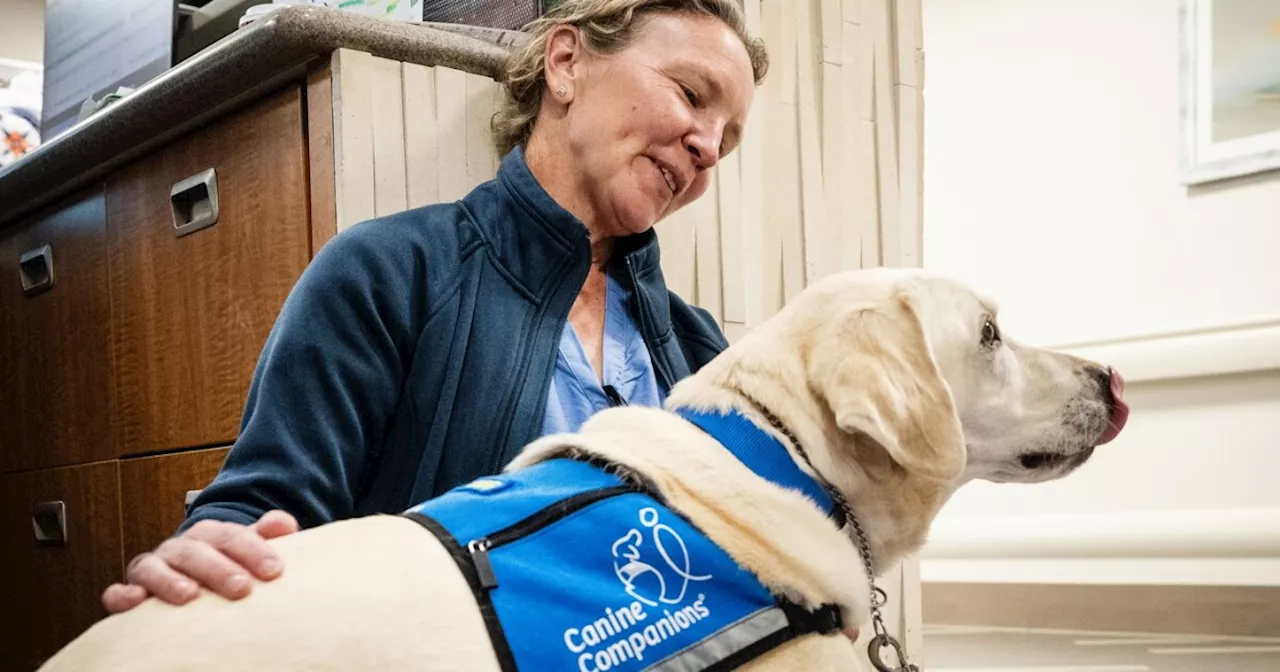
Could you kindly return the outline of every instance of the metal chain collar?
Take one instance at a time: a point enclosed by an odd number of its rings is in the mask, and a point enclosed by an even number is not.
[[[823,477],[812,463],[802,445],[792,431],[782,423],[772,411],[750,395],[738,390],[741,395],[757,407],[771,425],[791,442],[796,451],[814,473],[819,483],[841,512],[845,522],[840,527],[850,526],[853,530],[870,587],[870,599],[869,604],[874,635],[868,646],[868,657],[878,672],[920,672],[918,667],[908,662],[908,657],[903,647],[888,630],[884,623],[882,609],[888,602],[888,595],[876,585],[872,555],[868,538],[846,497]],[[885,648],[892,649],[897,666],[892,667],[881,658],[882,653]]]

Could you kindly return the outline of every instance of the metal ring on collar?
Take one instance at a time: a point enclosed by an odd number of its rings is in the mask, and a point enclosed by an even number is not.
[[[878,672],[919,672],[919,668],[906,662],[906,658],[901,646],[894,637],[887,635],[878,635],[872,639],[868,647],[868,655],[872,664]],[[897,662],[897,667],[889,667],[880,656],[884,648],[892,648]]]

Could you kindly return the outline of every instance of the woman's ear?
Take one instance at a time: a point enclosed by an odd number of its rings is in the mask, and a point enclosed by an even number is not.
[[[544,57],[545,62],[544,69],[548,92],[553,100],[563,103],[569,103],[573,98],[575,81],[580,69],[583,53],[580,33],[578,27],[565,24],[553,28],[548,35]]]
[[[854,311],[850,317],[830,332],[831,336],[816,345],[824,354],[810,359],[811,377],[826,400],[839,428],[846,433],[862,433],[881,445],[894,461],[909,471],[945,481],[960,477],[967,462],[963,434],[951,393],[937,366],[917,313],[905,299],[895,298],[883,304]]]

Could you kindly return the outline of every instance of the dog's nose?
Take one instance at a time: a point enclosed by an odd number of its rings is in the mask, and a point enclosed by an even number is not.
[[[1105,400],[1110,404],[1111,396],[1110,387],[1112,372],[1110,368],[1088,366],[1087,369],[1088,374],[1099,387],[1100,392]]]
[[[1104,373],[1100,371],[1100,383],[1103,397],[1107,404],[1109,410],[1108,425],[1099,438],[1098,445],[1107,443],[1114,439],[1125,426],[1129,413],[1129,405],[1123,400],[1124,380],[1120,373],[1109,366]]]

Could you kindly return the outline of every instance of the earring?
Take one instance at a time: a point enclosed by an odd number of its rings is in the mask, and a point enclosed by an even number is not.
[[[556,95],[560,97],[564,97],[567,93],[567,89],[565,85],[562,84],[557,87],[555,91]]]

